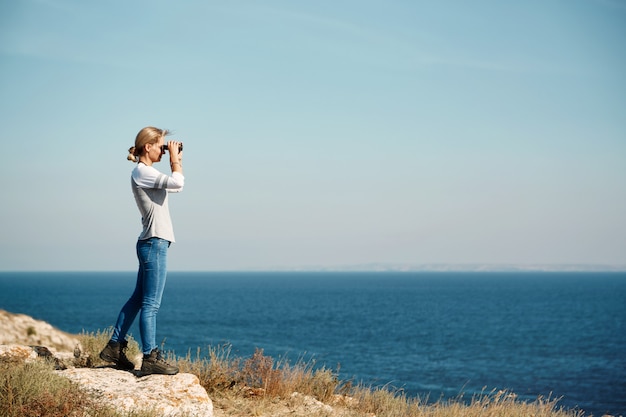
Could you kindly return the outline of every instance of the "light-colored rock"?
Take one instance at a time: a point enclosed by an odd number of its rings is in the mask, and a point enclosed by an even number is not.
[[[137,377],[133,373],[107,368],[74,368],[56,372],[76,383],[97,400],[122,412],[128,412],[146,410],[154,411],[160,416],[176,416],[181,415],[203,417],[213,417],[213,405],[205,389],[200,385],[197,377],[193,374],[181,373],[172,376],[162,375],[151,375],[143,377]]]
[[[138,377],[137,372],[133,373],[109,368],[79,368],[71,367],[65,370],[60,360],[56,357],[46,348],[12,344],[10,345],[0,345],[0,359],[19,362],[30,362],[38,360],[49,360],[57,365],[57,373],[75,383],[97,401],[122,413],[148,411],[154,411],[158,416],[171,417],[181,415],[192,417],[213,417],[213,405],[205,389],[200,385],[198,377],[192,374],[182,373],[173,376],[159,375],[153,375]]]
[[[206,392],[195,375],[184,373],[172,376],[152,375],[139,378],[132,373],[111,368],[77,368],[82,350],[78,338],[57,329],[45,322],[23,314],[13,314],[0,309],[0,358],[18,361],[50,360],[56,365],[58,373],[74,382],[97,400],[123,413],[133,411],[154,411],[157,415],[171,417],[181,415],[192,417],[213,417],[213,405]]]
[[[34,349],[29,346],[20,345],[16,344],[12,344],[8,345],[0,345],[0,358],[6,359],[11,361],[30,362],[36,360],[38,356]]]
[[[78,363],[82,363],[83,359],[79,358],[72,353],[64,352],[52,353],[47,347],[41,346],[26,346],[18,344],[11,344],[9,345],[0,345],[0,358],[11,361],[18,362],[32,362],[40,358],[47,360],[54,364],[56,369],[66,369],[74,366]]]
[[[55,354],[59,352],[73,352],[77,347],[82,350],[79,340],[71,335],[55,328],[48,323],[23,314],[14,314],[0,309],[0,345],[15,344],[45,346]]]
[[[321,410],[331,415],[334,411],[332,407],[310,396],[301,394],[295,391],[290,397],[299,399],[302,403],[302,407],[304,407],[306,411],[313,413],[319,413]]]

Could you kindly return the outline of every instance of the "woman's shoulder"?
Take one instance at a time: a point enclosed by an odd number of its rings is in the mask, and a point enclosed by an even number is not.
[[[136,174],[141,174],[146,175],[144,174],[161,173],[153,166],[149,166],[143,163],[143,162],[139,162],[135,167],[132,172],[134,176]]]
[[[145,180],[152,181],[159,177],[163,174],[154,167],[152,166],[148,166],[143,163],[138,163],[136,167],[133,170],[131,176],[136,182],[139,180]]]

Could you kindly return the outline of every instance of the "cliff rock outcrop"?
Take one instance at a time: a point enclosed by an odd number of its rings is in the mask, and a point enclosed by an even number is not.
[[[172,376],[162,375],[151,375],[137,378],[134,373],[108,368],[72,368],[56,372],[60,375],[65,376],[79,385],[98,401],[119,411],[126,412],[145,410],[153,411],[160,416],[175,416],[179,415],[205,417],[213,417],[213,407],[206,391],[199,383],[198,379],[195,375],[187,373],[181,373]]]
[[[57,368],[55,372],[79,385],[82,389],[99,402],[123,413],[130,412],[154,411],[156,415],[171,417],[181,415],[203,417],[213,417],[213,405],[206,391],[200,384],[198,379],[195,375],[184,373],[171,376],[159,375],[140,376],[136,373],[118,370],[108,367],[93,368],[75,367],[74,364],[85,362],[80,360],[81,350],[79,340],[47,323],[22,314],[12,314],[0,309],[0,360],[21,361],[50,360],[54,362]]]
[[[75,337],[54,327],[48,323],[23,314],[16,314],[10,313],[4,310],[0,310],[0,345],[15,344],[45,346],[53,352],[73,352],[76,347],[80,347],[79,340]]]

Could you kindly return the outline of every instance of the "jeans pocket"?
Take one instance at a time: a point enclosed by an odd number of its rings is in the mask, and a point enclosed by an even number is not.
[[[137,243],[137,253],[140,263],[144,264],[149,263],[153,261],[155,257],[154,243],[152,238],[144,240],[139,240]]]

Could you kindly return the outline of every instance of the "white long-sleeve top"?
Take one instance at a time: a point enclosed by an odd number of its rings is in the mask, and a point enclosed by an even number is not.
[[[142,217],[142,221],[143,229],[138,239],[143,240],[153,237],[161,238],[175,243],[173,228],[169,211],[168,200],[168,192],[181,192],[184,186],[184,177],[180,172],[175,172],[170,176],[163,174],[154,167],[145,165],[143,162],[139,162],[132,172],[131,179],[131,185],[134,197]]]

